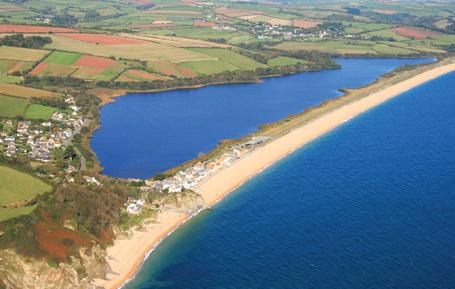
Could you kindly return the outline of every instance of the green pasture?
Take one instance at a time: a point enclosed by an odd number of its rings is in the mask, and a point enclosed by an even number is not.
[[[0,205],[7,205],[15,202],[32,199],[38,195],[46,193],[51,191],[52,187],[44,182],[28,174],[12,168],[0,165]]]
[[[19,115],[23,115],[26,108],[27,108],[28,104],[28,100],[24,98],[1,95],[0,96],[0,117],[14,118],[15,117]]]
[[[55,111],[58,109],[53,107],[43,105],[35,104],[30,104],[28,99],[19,97],[0,95],[0,117],[10,118],[14,118],[17,116],[23,116],[27,119],[36,120],[34,119],[46,120],[50,118]]]
[[[50,119],[50,118],[58,109],[54,107],[47,106],[38,104],[30,104],[26,109],[24,117],[27,119],[38,119],[45,120]]]
[[[271,66],[282,66],[295,65],[301,63],[305,63],[306,61],[299,59],[288,57],[283,56],[279,56],[274,58],[273,58],[268,61],[267,64]]]
[[[238,70],[239,68],[227,62],[220,60],[209,60],[207,61],[199,61],[180,63],[179,66],[183,67],[188,68],[202,74],[211,74],[220,73],[226,71],[231,71]]]
[[[81,56],[81,54],[80,53],[76,53],[59,51],[53,51],[44,61],[44,62],[50,64],[71,65],[75,63]]]
[[[257,62],[249,58],[239,54],[231,50],[218,48],[190,48],[190,50],[205,54],[215,58],[223,62],[225,62],[243,70],[254,70],[258,68],[266,67],[266,65]]]

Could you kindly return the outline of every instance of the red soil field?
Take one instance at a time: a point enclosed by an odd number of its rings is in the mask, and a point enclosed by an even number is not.
[[[96,68],[104,69],[117,63],[116,61],[111,59],[88,55],[84,55],[78,59],[75,64],[77,66],[89,67]]]
[[[30,75],[34,76],[38,75],[44,71],[48,66],[48,64],[43,62],[40,63],[36,66],[34,67],[30,73]]]
[[[77,30],[73,29],[57,27],[38,26],[26,25],[20,25],[4,24],[0,24],[0,33],[9,33],[13,32],[24,33],[46,33],[50,32],[61,33],[66,33],[77,32]]]
[[[164,80],[164,78],[158,76],[153,74],[138,70],[129,70],[128,73],[135,76],[146,79],[151,80]]]
[[[76,40],[82,41],[95,44],[107,45],[111,45],[134,44],[148,44],[149,42],[142,40],[135,39],[104,34],[82,34],[63,34],[59,36],[61,36]]]
[[[294,27],[296,27],[306,29],[313,28],[320,24],[319,22],[307,20],[302,20],[294,19],[292,23]]]
[[[84,78],[84,76],[89,76],[96,75],[102,72],[103,70],[103,68],[91,67],[81,67],[77,72],[78,75],[82,78]]]
[[[194,21],[193,24],[193,26],[200,27],[214,27],[219,26],[216,23],[204,21]]]
[[[36,235],[36,240],[40,249],[46,252],[50,255],[56,257],[61,261],[64,261],[67,257],[71,249],[74,245],[79,246],[89,246],[91,243],[89,239],[84,238],[76,232],[65,228],[54,225],[49,222],[40,222],[35,225]]]
[[[414,38],[418,40],[424,39],[428,37],[437,36],[441,34],[436,32],[416,28],[406,27],[397,27],[397,28],[390,29],[397,34],[401,36],[407,37],[410,38]]]

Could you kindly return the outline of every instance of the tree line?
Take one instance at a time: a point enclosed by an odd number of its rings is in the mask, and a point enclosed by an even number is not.
[[[14,34],[12,35],[8,35],[2,38],[0,38],[0,45],[19,47],[26,48],[41,48],[48,44],[52,43],[52,39],[50,37],[34,36],[30,36],[24,37],[24,35],[22,34]]]

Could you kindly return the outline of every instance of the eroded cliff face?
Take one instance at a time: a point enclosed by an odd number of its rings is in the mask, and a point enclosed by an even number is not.
[[[98,248],[82,249],[80,253],[81,257],[79,258],[72,257],[70,262],[52,266],[44,259],[38,259],[30,258],[19,255],[12,250],[4,250],[0,251],[0,279],[4,287],[10,289],[66,289],[70,288],[79,289],[96,289],[90,283],[92,276],[96,276],[101,277],[105,275],[107,268],[103,257],[104,251]]]

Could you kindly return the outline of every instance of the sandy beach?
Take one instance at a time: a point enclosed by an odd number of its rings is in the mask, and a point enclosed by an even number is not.
[[[104,288],[120,288],[126,282],[133,277],[149,253],[165,238],[184,222],[190,218],[189,214],[166,211],[160,214],[155,222],[145,225],[140,230],[136,230],[128,237],[116,239],[114,245],[107,249],[107,260],[111,268],[112,272],[108,274],[106,280],[100,279],[96,279],[92,284]]]
[[[249,179],[262,171],[266,168],[304,145],[321,136],[347,121],[372,108],[402,93],[428,81],[455,70],[455,64],[447,64],[430,70],[393,85],[388,86],[381,90],[332,110],[278,138],[272,140],[248,154],[233,164],[210,177],[199,186],[198,190],[208,205],[213,205],[226,195],[240,186]],[[113,272],[107,276],[107,280],[96,279],[94,285],[109,289],[117,288],[133,277],[149,252],[163,239],[191,216],[182,213],[170,212],[163,212],[159,217],[156,223],[144,226],[142,230],[135,231],[129,238],[116,240],[113,246],[107,249],[107,259]]]

